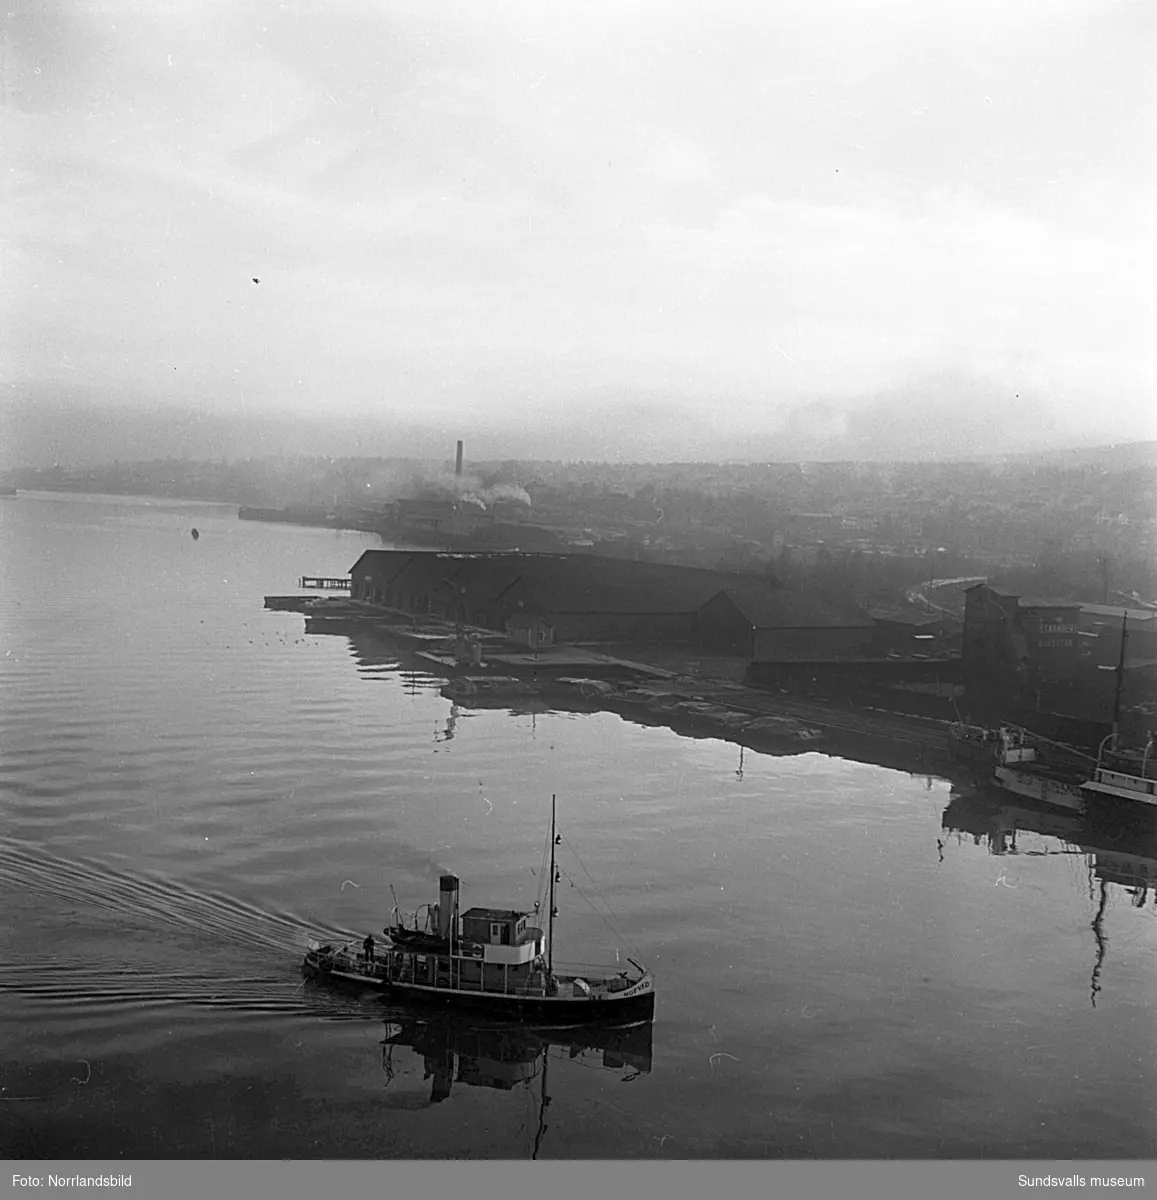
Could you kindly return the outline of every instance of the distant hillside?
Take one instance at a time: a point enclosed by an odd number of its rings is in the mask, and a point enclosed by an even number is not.
[[[367,418],[306,417],[287,414],[200,411],[193,407],[162,408],[145,404],[100,404],[86,396],[52,396],[23,397],[0,408],[0,470],[21,466],[48,467],[56,463],[77,467],[98,467],[117,461],[148,461],[158,459],[219,460],[292,456],[452,458],[455,434],[412,422]]]
[[[1157,441],[1134,442],[1061,450],[1039,455],[1021,455],[1007,456],[1010,461],[1030,461],[1035,465],[1069,467],[1098,466],[1114,471],[1142,467],[1157,467]]]
[[[911,389],[858,402],[858,407],[816,404],[762,414],[760,422],[783,421],[783,429],[747,431],[710,416],[710,407],[699,403],[693,413],[683,398],[641,406],[609,397],[544,412],[531,423],[512,421],[505,412],[478,412],[455,422],[439,416],[419,417],[420,405],[401,405],[402,417],[393,412],[344,413],[332,408],[310,414],[199,408],[192,402],[163,408],[137,396],[104,402],[88,391],[11,393],[0,408],[0,469],[62,465],[91,468],[113,462],[164,459],[208,460],[306,456],[406,458],[443,462],[453,457],[455,441],[463,437],[472,460],[608,463],[624,466],[633,459],[652,463],[946,462],[1007,460],[1148,465],[1154,461],[1154,442],[1075,448],[1072,432],[1058,425],[1042,401],[1016,396],[1011,417],[1004,397],[990,390],[978,390],[963,404],[940,382],[926,394]]]

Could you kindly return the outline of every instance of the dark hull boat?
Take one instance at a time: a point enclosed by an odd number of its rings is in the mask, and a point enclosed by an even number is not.
[[[561,967],[547,978],[546,972],[532,973],[525,982],[504,989],[500,980],[460,977],[457,956],[438,959],[391,950],[371,964],[351,949],[320,946],[307,952],[303,970],[308,975],[330,981],[375,987],[394,998],[406,997],[420,1003],[446,1005],[521,1021],[532,1021],[554,1027],[595,1022],[651,1018],[654,1010],[654,992],[651,977],[642,971],[633,979],[626,973],[599,976],[581,969]]]
[[[459,915],[457,877],[441,876],[439,903],[427,907],[425,926],[420,928],[417,913],[409,929],[397,917],[384,931],[388,942],[378,950],[368,937],[360,949],[352,943],[339,946],[311,943],[302,967],[308,977],[378,989],[394,998],[405,997],[424,1004],[442,1004],[489,1013],[502,1018],[562,1025],[650,1018],[655,1008],[654,976],[632,959],[627,960],[633,970],[554,962],[552,948],[556,870],[554,851],[559,841],[552,808],[548,932],[528,924],[532,914],[512,909],[472,908]]]

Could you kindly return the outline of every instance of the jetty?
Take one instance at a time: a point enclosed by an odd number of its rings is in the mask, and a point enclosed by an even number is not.
[[[351,581],[349,577],[332,577],[302,576],[299,581],[299,587],[306,589],[332,591],[350,591]]]

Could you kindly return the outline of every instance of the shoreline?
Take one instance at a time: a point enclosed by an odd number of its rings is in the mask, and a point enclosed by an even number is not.
[[[661,724],[684,736],[712,737],[764,753],[795,754],[814,751],[920,774],[962,779],[968,775],[949,750],[947,721],[856,704],[850,697],[847,704],[762,688],[705,671],[671,670],[671,665],[686,667],[692,655],[674,665],[669,655],[650,655],[639,645],[584,644],[552,647],[533,656],[507,644],[501,634],[386,607],[303,595],[264,598],[266,610],[298,612],[306,618],[306,633],[350,634],[357,630],[405,648],[421,668],[444,676],[502,674],[525,678],[545,689],[550,706],[567,709],[567,698],[549,680],[584,676],[617,684],[612,692],[574,700],[576,709],[613,712],[638,724]],[[458,631],[481,639],[483,663],[477,666],[456,662],[450,647]],[[705,704],[735,714],[734,724],[686,709],[671,711],[676,704]],[[785,722],[783,733],[762,737],[744,727],[765,718]],[[737,660],[711,660],[719,670],[729,665],[734,675],[744,663]],[[509,696],[509,707],[525,705],[526,697]],[[819,730],[819,738],[798,736],[806,730]],[[470,706],[468,697],[457,702]]]

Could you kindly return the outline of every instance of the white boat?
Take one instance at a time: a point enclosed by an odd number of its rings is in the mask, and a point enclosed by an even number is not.
[[[1066,810],[1081,812],[1085,811],[1086,799],[1079,777],[1074,780],[1071,771],[1042,762],[1037,746],[1028,742],[1022,730],[1005,726],[998,731],[995,752],[996,761],[993,771],[993,783],[1015,795]]]
[[[1141,760],[1139,774],[1110,768],[1103,765],[1101,759],[1106,749],[1106,743],[1111,741],[1115,747],[1116,737],[1115,732],[1103,745],[1092,778],[1082,783],[1082,792],[1090,799],[1113,799],[1131,801],[1157,807],[1157,779],[1147,777],[1147,765],[1153,745],[1152,733]]]
[[[1093,778],[1080,785],[1082,792],[1089,797],[1109,797],[1157,806],[1157,779],[1096,767]]]

